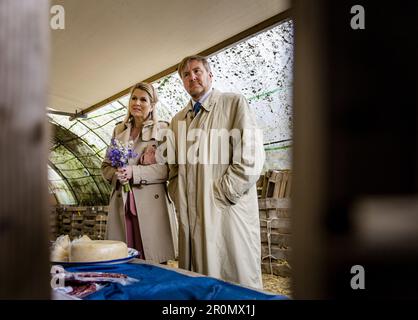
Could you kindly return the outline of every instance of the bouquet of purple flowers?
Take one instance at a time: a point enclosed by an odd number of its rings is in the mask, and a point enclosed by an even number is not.
[[[107,157],[111,162],[112,167],[119,168],[123,167],[127,165],[129,159],[134,158],[138,156],[133,150],[133,141],[129,141],[128,145],[123,145],[119,140],[112,138],[111,143],[107,152]],[[129,183],[123,184],[124,191],[127,192],[131,191],[131,188]]]

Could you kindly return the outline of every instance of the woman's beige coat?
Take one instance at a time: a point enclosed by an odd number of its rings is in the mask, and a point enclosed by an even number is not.
[[[177,224],[173,206],[168,199],[166,189],[166,184],[168,172],[166,164],[137,165],[138,160],[148,145],[156,145],[161,142],[160,131],[169,127],[166,122],[145,121],[140,137],[134,145],[134,151],[139,155],[134,159],[130,159],[129,164],[133,166],[133,183],[132,188],[134,195],[145,256],[146,260],[150,260],[158,263],[174,259],[177,246]],[[103,176],[112,186],[109,205],[109,213],[107,227],[107,239],[118,240],[126,242],[125,215],[124,205],[126,200],[126,194],[116,178],[116,169],[112,167],[109,159],[105,158],[101,167]],[[115,126],[113,137],[126,145],[130,139],[131,123],[121,123]]]
[[[168,139],[168,145],[175,148],[175,164],[169,164],[169,193],[176,206],[179,222],[179,267],[226,280],[257,288],[262,288],[261,271],[260,229],[256,183],[261,172],[264,161],[264,151],[261,132],[257,129],[255,117],[244,97],[240,95],[214,91],[203,104],[201,111],[194,117],[191,102],[173,118],[170,127],[175,134]],[[199,156],[199,163],[192,157]],[[221,146],[222,142],[226,148],[226,153]],[[233,140],[236,144],[232,151]]]

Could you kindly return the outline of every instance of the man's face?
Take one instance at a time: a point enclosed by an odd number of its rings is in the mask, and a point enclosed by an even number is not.
[[[190,60],[182,72],[182,79],[184,87],[191,97],[196,101],[201,97],[208,91],[211,86],[212,82],[212,73],[207,71],[204,66],[202,62],[197,60]]]

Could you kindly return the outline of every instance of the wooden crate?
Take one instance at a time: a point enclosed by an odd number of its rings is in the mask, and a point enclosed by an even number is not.
[[[51,208],[51,224],[50,228],[51,240],[55,240],[58,235],[67,234],[72,238],[76,238],[85,235],[89,236],[92,240],[105,240],[107,219],[108,206],[83,207],[79,206],[55,206]]]
[[[101,240],[105,239],[106,232],[107,214],[108,206],[98,206],[96,207],[89,207],[85,216],[84,229],[85,233],[89,235],[92,239],[97,240]]]
[[[106,231],[106,224],[104,223],[102,224],[96,224],[93,229],[95,232],[100,233],[105,233]]]
[[[263,182],[259,180],[258,185],[262,184],[261,198],[289,198],[291,189],[291,170],[269,170],[263,177]]]
[[[49,236],[49,240],[53,241],[57,238],[58,230],[59,232],[58,226],[59,228],[58,221],[58,217],[55,206],[51,206],[50,208],[49,217],[49,232],[50,230]]]
[[[272,232],[276,232],[280,234],[290,234],[291,232],[290,202],[290,199],[286,198],[268,198],[264,199],[258,199],[261,232],[269,228],[270,228]]]
[[[95,225],[93,231],[94,229],[94,235],[97,240],[102,240],[106,238],[106,224],[104,223],[100,224],[97,224]]]
[[[289,277],[291,274],[291,268],[292,252],[291,247],[283,247],[275,245],[262,244],[261,248],[262,254],[261,265],[262,263],[262,272],[276,275],[284,277]]]
[[[109,208],[108,206],[104,206],[100,208],[99,207],[96,217],[96,223],[94,227],[96,240],[97,239],[102,240],[106,238],[106,229],[108,217],[108,212]]]
[[[94,227],[94,226],[96,223],[95,217],[91,218],[92,217],[88,217],[91,219],[88,219],[84,220],[84,224],[83,224],[86,230],[87,229],[90,227]]]
[[[69,225],[64,225],[60,227],[59,230],[59,234],[62,235],[69,234],[71,231],[71,226]]]
[[[73,221],[71,224],[71,229],[75,229],[82,230],[83,228],[83,224],[81,220],[81,224],[79,221]]]
[[[107,221],[107,215],[102,214],[98,214],[96,217],[96,223],[104,222],[105,224]]]
[[[260,175],[260,176],[256,184],[257,192],[258,199],[259,198],[261,198],[263,189],[265,175]]]
[[[262,198],[258,200],[260,220],[261,244],[261,249],[262,271],[268,273],[288,277],[291,272],[290,264],[291,256],[291,226],[290,203],[290,198],[277,198]]]
[[[268,238],[270,235],[270,241],[272,245],[277,245],[281,247],[290,247],[291,239],[291,235],[289,234],[283,234],[278,232],[274,232],[274,231],[269,233],[266,229],[262,229],[261,232],[261,243],[264,244],[268,244],[269,242]]]
[[[288,262],[284,260],[279,260],[281,261],[275,261],[271,262],[267,261],[262,262],[261,268],[263,273],[268,273],[284,277],[290,277],[292,273],[291,267],[289,263]]]
[[[291,248],[289,247],[280,247],[276,245],[271,245],[270,247],[267,245],[262,245],[261,249],[263,261],[267,259],[271,255],[272,260],[284,260],[290,262],[291,258]]]

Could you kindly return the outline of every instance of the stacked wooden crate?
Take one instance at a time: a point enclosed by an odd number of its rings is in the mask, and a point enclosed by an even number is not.
[[[88,236],[92,239],[94,239],[94,230],[96,214],[96,207],[88,207],[86,210],[83,222],[83,234]]]
[[[71,212],[67,211],[67,206],[58,206],[56,207],[57,219],[58,235],[69,234],[71,230]]]
[[[100,240],[104,240],[106,237],[106,229],[108,213],[108,207],[106,206],[101,206],[103,207],[98,207],[97,214],[95,220],[94,233],[95,231],[95,239]]]
[[[88,207],[85,217],[84,224],[84,234],[89,236],[91,239],[98,240],[104,240],[106,235],[106,229],[107,217],[108,207],[102,206],[95,207]]]
[[[83,235],[83,225],[84,215],[86,211],[86,207],[73,207],[71,211],[71,226],[70,237],[73,239],[79,237]]]
[[[106,206],[89,207],[73,206],[54,206],[51,210],[51,221],[54,212],[56,217],[56,224],[54,229],[51,228],[51,237],[55,238],[50,240],[55,240],[57,236],[67,234],[73,239],[85,235],[89,236],[93,240],[104,240],[106,235],[106,228],[108,207]],[[54,234],[53,230],[57,231]]]
[[[70,238],[75,238],[80,237],[83,233],[83,226],[84,214],[87,208],[78,206],[64,206],[61,214],[62,216],[62,224],[60,229],[62,234],[69,234]]]
[[[57,238],[58,232],[58,218],[55,206],[51,206],[50,209],[49,213],[49,217],[50,225],[49,224],[50,235],[49,239],[52,241],[53,241]]]
[[[290,209],[290,200],[291,174],[290,170],[269,170],[265,175],[261,177],[258,183],[259,204],[261,235],[262,259],[262,268],[263,272],[287,277],[291,275],[290,258],[291,260],[291,248],[290,244],[291,236]]]

